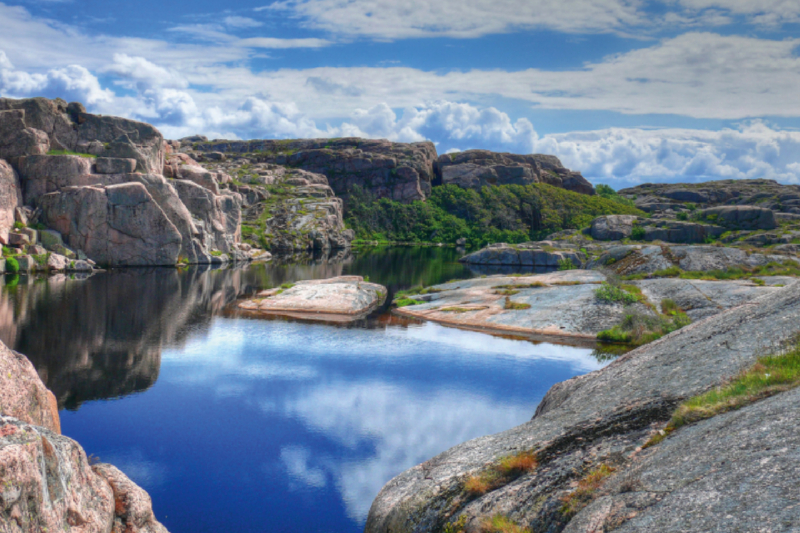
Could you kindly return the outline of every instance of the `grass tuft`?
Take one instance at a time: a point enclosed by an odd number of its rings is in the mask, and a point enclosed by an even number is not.
[[[480,533],[530,533],[530,529],[518,525],[518,524],[507,517],[498,514],[490,518],[486,518],[482,521],[481,526]]]
[[[597,339],[603,342],[630,344],[636,346],[640,346],[658,339],[691,323],[691,319],[676,306],[673,310],[668,303],[667,308],[672,310],[664,314],[649,314],[637,312],[632,312],[626,315],[620,324],[598,333]]]
[[[478,474],[470,476],[464,484],[464,490],[471,495],[481,495],[507,484],[525,473],[535,470],[538,465],[538,460],[534,452],[530,451],[523,451],[518,453],[502,457],[497,462]]]
[[[624,305],[633,304],[640,301],[641,297],[641,291],[637,288],[631,285],[627,285],[620,287],[616,287],[604,281],[594,292],[597,299],[603,302],[610,303],[620,303]],[[634,288],[638,291],[638,294],[634,294],[627,289]]]
[[[396,299],[393,303],[399,308],[414,305],[418,305],[426,303],[422,301],[409,298],[402,298]]]
[[[597,492],[605,481],[616,469],[605,464],[602,464],[579,481],[575,490],[562,498],[563,505],[559,512],[567,519],[571,519],[573,517],[593,500]]]
[[[793,347],[785,353],[760,357],[754,365],[726,384],[690,399],[679,406],[665,428],[649,440],[643,447],[652,446],[659,443],[671,433],[683,426],[743,407],[761,399],[792,389],[800,385],[800,337],[796,337]]]
[[[509,310],[523,310],[530,309],[531,305],[526,303],[516,302],[511,301],[509,296],[506,296],[504,303],[504,309]]]

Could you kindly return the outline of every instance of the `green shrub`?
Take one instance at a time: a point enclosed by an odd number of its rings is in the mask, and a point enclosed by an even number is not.
[[[395,299],[393,303],[399,308],[407,306],[416,305],[420,305],[426,302],[409,298],[401,298],[399,299]]]
[[[620,303],[626,305],[632,304],[639,301],[639,296],[605,282],[603,282],[599,288],[595,289],[595,297],[599,300],[608,303]]]
[[[688,219],[688,214],[685,212],[678,212],[676,216],[677,220],[682,221],[687,221]]]
[[[19,272],[19,264],[16,258],[12,257],[6,257],[5,272],[14,274]]]
[[[558,259],[558,270],[563,271],[577,269],[577,267],[570,258]]]
[[[646,231],[642,226],[638,224],[634,224],[632,228],[631,239],[636,240],[644,240],[646,235]]]

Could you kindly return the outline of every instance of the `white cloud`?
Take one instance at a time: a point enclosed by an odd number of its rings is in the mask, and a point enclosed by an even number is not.
[[[688,10],[692,16],[707,10],[717,11],[728,14],[745,16],[749,22],[757,24],[771,26],[780,24],[800,22],[800,3],[794,0],[679,0],[679,4]]]
[[[320,48],[330,46],[333,42],[325,39],[313,38],[285,39],[261,37],[255,37],[239,40],[237,43],[238,46],[253,48],[278,49],[299,48]]]
[[[32,74],[15,69],[4,53],[0,60],[0,95],[18,97],[33,95],[54,98],[58,97],[70,101],[78,101],[93,105],[110,102],[114,95],[112,91],[102,88],[97,78],[84,67],[77,65],[70,65],[65,67],[51,69],[45,73],[39,74]]]
[[[234,28],[252,28],[259,27],[263,25],[263,23],[252,18],[239,16],[228,16],[223,19],[223,22],[226,26]]]
[[[436,36],[470,38],[490,34],[537,28],[545,28],[568,32],[600,32],[617,31],[648,24],[648,18],[639,9],[642,3],[637,0],[610,0],[602,2],[590,0],[440,0],[436,2],[425,0],[407,0],[403,2],[392,0],[287,0],[273,3],[256,10],[284,11],[301,20],[309,27],[339,34],[365,36],[380,40]]]
[[[145,90],[155,86],[177,88],[187,88],[189,84],[186,79],[178,73],[155,64],[142,57],[132,56],[120,53],[113,56],[113,64],[103,70],[120,78],[120,82],[130,81],[141,90]]]

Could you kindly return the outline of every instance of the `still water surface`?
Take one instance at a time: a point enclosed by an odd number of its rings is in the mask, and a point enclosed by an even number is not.
[[[397,474],[461,442],[509,428],[528,420],[551,384],[601,367],[588,349],[504,338],[401,319],[382,312],[348,327],[275,319],[268,320],[239,317],[229,303],[261,288],[295,280],[347,274],[366,275],[394,291],[421,283],[427,285],[480,274],[458,263],[455,249],[404,248],[376,250],[356,256],[224,270],[129,269],[99,274],[85,280],[25,280],[1,291],[1,340],[30,357],[46,384],[60,400],[63,433],[79,441],[88,453],[119,467],[151,494],[156,515],[172,533],[207,532],[361,532],[371,503],[383,484]]]

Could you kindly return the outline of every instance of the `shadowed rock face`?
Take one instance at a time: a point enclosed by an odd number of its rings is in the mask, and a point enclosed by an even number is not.
[[[435,179],[434,166],[437,157],[434,145],[430,142],[408,143],[396,143],[385,140],[375,140],[355,138],[337,139],[316,139],[283,141],[265,140],[237,141],[217,140],[206,142],[186,143],[181,150],[194,150],[203,154],[222,152],[246,157],[254,162],[273,163],[325,175],[337,196],[346,198],[351,188],[356,185],[364,189],[377,198],[387,198],[404,202],[423,200],[431,193],[431,182]]]
[[[0,242],[8,243],[8,233],[13,227],[15,220],[15,210],[22,205],[21,188],[19,184],[19,178],[15,170],[6,162],[0,159]]]
[[[578,172],[574,172],[564,167],[558,158],[554,156],[541,154],[521,155],[506,153],[498,153],[485,150],[469,150],[464,152],[443,155],[438,158],[438,165],[443,184],[455,184],[465,188],[479,189],[484,186],[509,184],[526,185],[533,183],[545,183],[579,193],[591,195],[595,194],[594,187]]]

